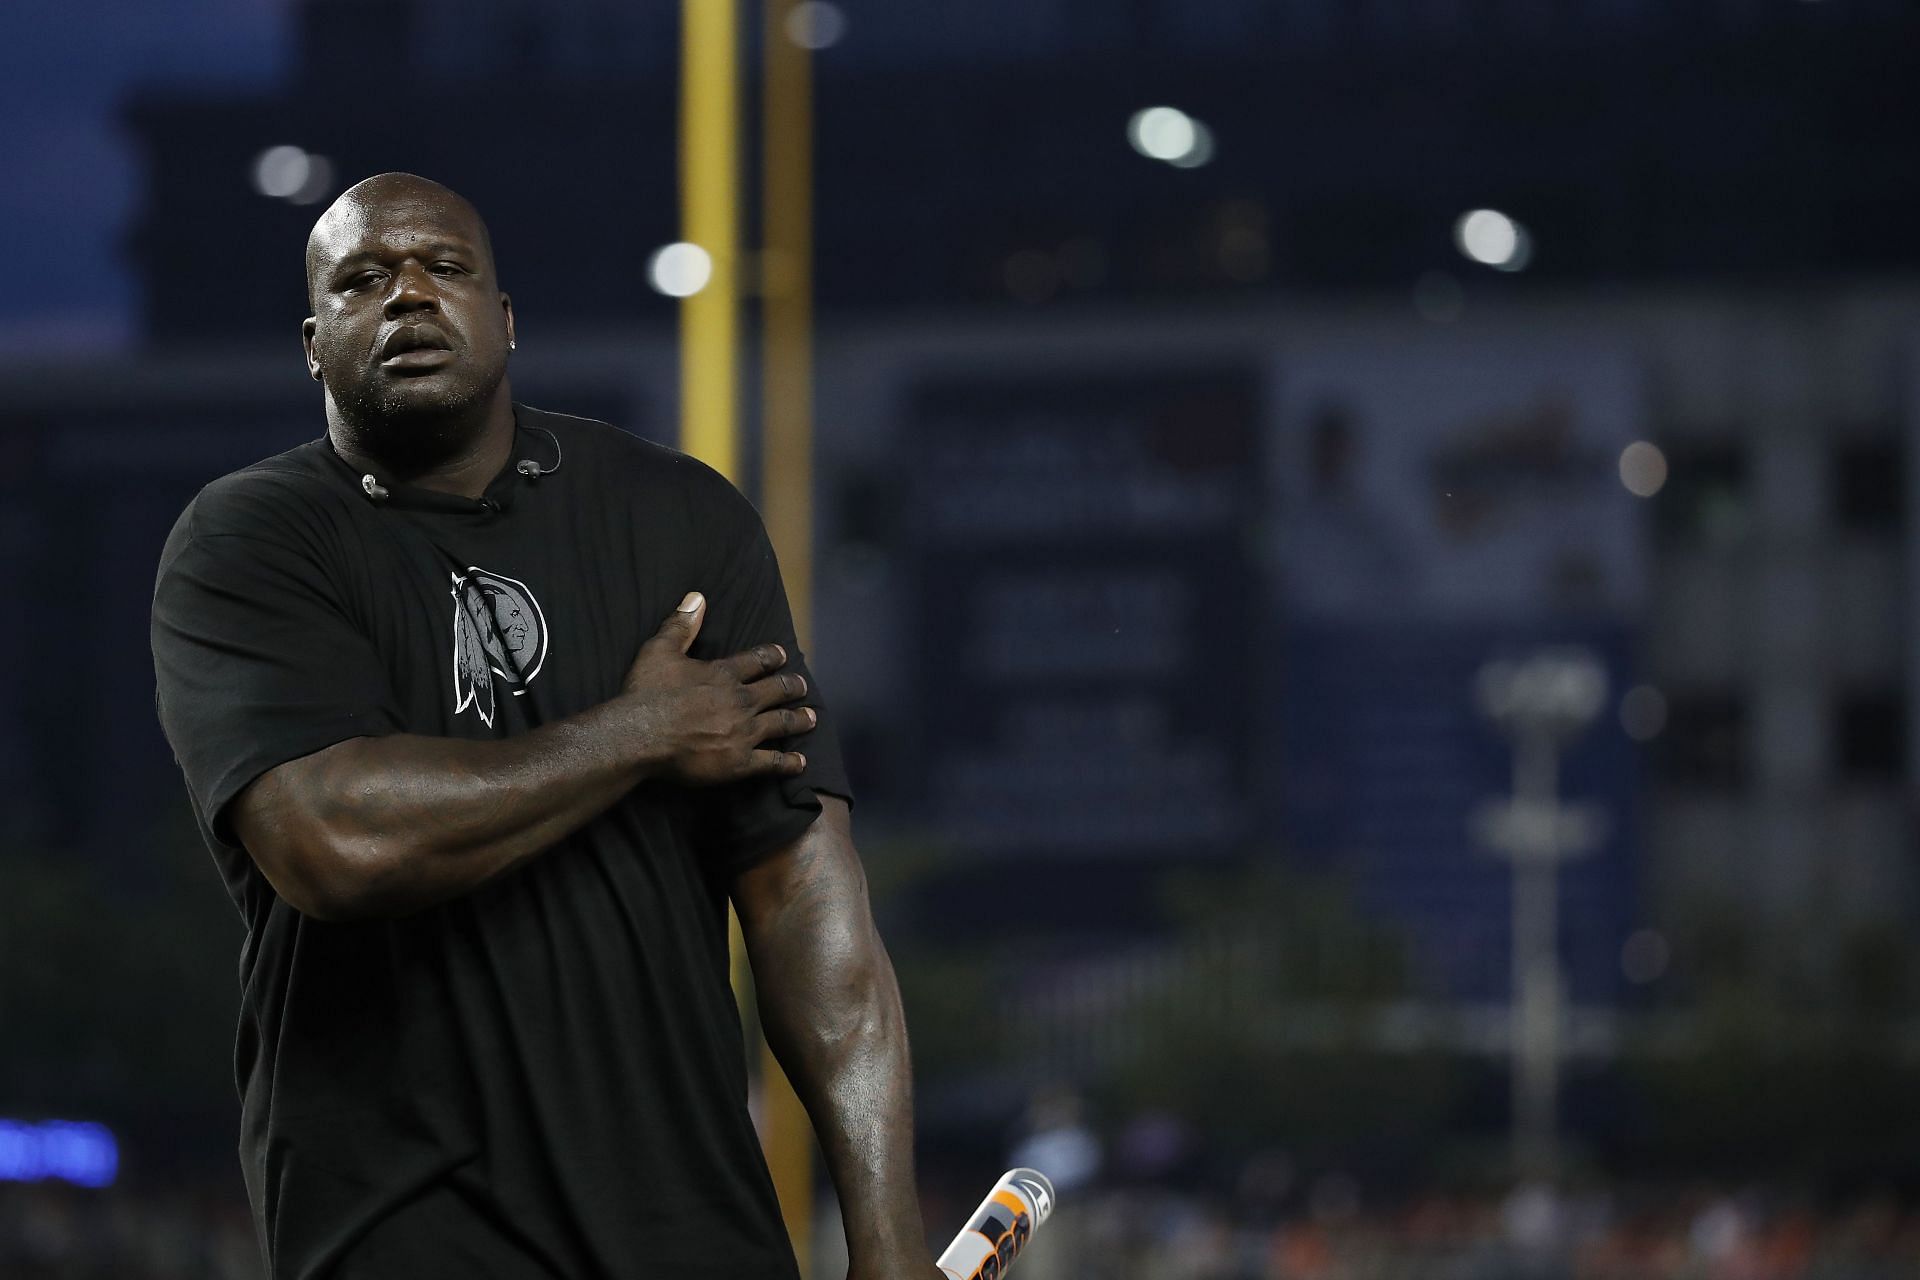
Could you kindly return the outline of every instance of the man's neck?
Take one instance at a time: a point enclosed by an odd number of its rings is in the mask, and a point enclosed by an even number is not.
[[[329,439],[337,454],[357,469],[380,470],[393,480],[423,489],[478,499],[510,459],[514,439],[515,421],[510,393],[504,383],[490,401],[476,410],[478,422],[460,424],[450,433],[464,442],[446,458],[418,469],[396,465],[366,448],[361,434],[339,418],[332,402],[328,403]]]

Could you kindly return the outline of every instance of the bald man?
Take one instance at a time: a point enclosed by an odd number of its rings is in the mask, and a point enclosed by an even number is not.
[[[237,1052],[243,1173],[274,1280],[795,1278],[795,1266],[748,1112],[742,1036],[728,981],[727,901],[743,924],[767,1035],[811,1113],[841,1200],[855,1280],[934,1280],[913,1186],[909,1055],[895,981],[869,912],[833,720],[799,651],[773,554],[754,509],[701,463],[606,425],[516,405],[507,378],[516,325],[481,216],[452,190],[409,174],[382,174],[350,188],[316,223],[307,247],[306,368],[324,390],[326,436],[207,485],[182,515],[161,556],[151,625],[160,711],[207,843],[246,925]]]

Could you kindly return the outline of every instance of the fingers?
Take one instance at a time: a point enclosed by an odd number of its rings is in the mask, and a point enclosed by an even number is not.
[[[698,634],[704,618],[706,603],[704,596],[697,592],[689,592],[668,618],[660,626],[653,639],[670,645],[683,656],[689,649]]]
[[[784,708],[765,712],[754,717],[749,727],[752,741],[763,742],[773,738],[790,737],[810,731],[817,725],[817,713],[811,708]]]
[[[769,643],[717,660],[714,664],[744,684],[754,682],[785,664],[787,655],[783,647],[777,644]]]
[[[798,776],[806,769],[805,755],[795,752],[786,752],[764,749],[752,751],[748,764],[748,775]]]
[[[805,678],[795,672],[781,672],[746,685],[751,707],[759,711],[798,699],[807,693],[808,687]]]

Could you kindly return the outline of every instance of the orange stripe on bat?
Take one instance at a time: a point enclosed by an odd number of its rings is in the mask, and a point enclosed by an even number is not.
[[[978,1230],[971,1230],[967,1233],[976,1235],[988,1244],[988,1252],[964,1280],[979,1280],[987,1263],[997,1257],[997,1243]]]

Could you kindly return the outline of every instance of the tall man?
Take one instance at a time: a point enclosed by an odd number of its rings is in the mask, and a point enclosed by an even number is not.
[[[768,1037],[811,1113],[842,1203],[854,1280],[932,1280],[911,1170],[910,1071],[896,983],[868,910],[833,724],[801,659],[773,555],[755,511],[701,463],[604,425],[515,405],[506,373],[515,324],[481,217],[453,191],[412,175],[384,174],[351,187],[318,221],[307,246],[306,365],[325,390],[327,436],[209,484],[179,519],[159,564],[152,629],[161,719],[184,772],[203,834],[246,924],[237,1059],[245,1182],[274,1280],[793,1278],[795,1267],[745,1104],[744,1048],[728,982],[727,899],[740,914]]]

